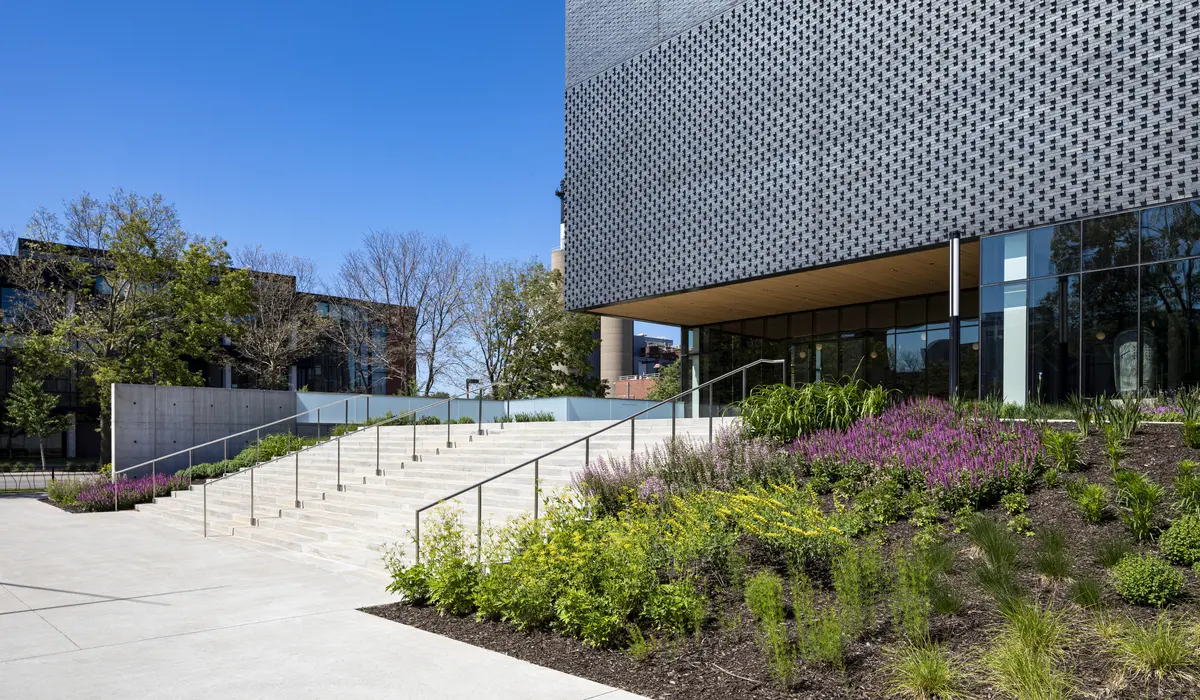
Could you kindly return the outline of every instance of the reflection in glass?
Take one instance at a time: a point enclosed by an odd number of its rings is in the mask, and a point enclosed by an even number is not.
[[[1150,391],[1176,391],[1184,386],[1200,382],[1200,269],[1200,260],[1193,259],[1179,262],[1150,265],[1142,268],[1141,289],[1141,327],[1148,353],[1142,373],[1145,382],[1143,388]]]
[[[1025,279],[1028,273],[1027,254],[1027,243],[1028,235],[1025,231],[1006,235],[985,237],[981,241],[981,282],[987,284]]]
[[[1069,395],[1078,391],[1079,356],[1079,280],[1076,275],[1030,281],[1029,307],[1030,393],[1044,402],[1064,402]]]
[[[889,354],[892,360],[892,369],[896,383],[896,388],[906,395],[918,395],[926,392],[926,348],[925,331],[911,331],[893,334],[889,339]]]
[[[978,320],[963,321],[960,328],[960,366],[959,393],[965,397],[977,397],[979,386],[979,361],[980,351],[979,334],[979,324]]]
[[[813,382],[832,381],[839,379],[838,346],[838,339],[836,335],[829,335],[816,337],[813,347]]]
[[[1139,363],[1137,318],[1138,312],[1138,268],[1125,268],[1085,274],[1083,278],[1083,297],[1082,360],[1084,367],[1084,390],[1087,395],[1096,396],[1136,391],[1139,387],[1138,370]],[[1143,346],[1144,353],[1149,346]]]
[[[981,395],[997,396],[1008,402],[1024,405],[1026,397],[1026,387],[1027,351],[1026,340],[1027,329],[1026,284],[1020,284],[986,287],[981,290],[980,332],[981,336]]]
[[[1029,277],[1042,277],[1077,272],[1080,268],[1080,240],[1079,225],[1074,223],[1036,229],[1029,232]]]
[[[947,397],[949,392],[949,363],[951,350],[948,323],[938,327],[932,327],[927,331],[926,348],[927,392],[933,396]]]
[[[1120,266],[1138,264],[1138,215],[1129,213],[1085,221],[1083,225],[1082,248],[1083,266],[1084,270],[1096,270]]]
[[[843,336],[840,341],[840,351],[841,366],[839,378],[854,376],[861,379],[865,376],[865,365],[864,360],[866,356],[865,345],[865,339],[858,337],[849,337]]]
[[[1191,202],[1165,206],[1143,211],[1141,216],[1142,226],[1142,262],[1160,261],[1183,257],[1200,255],[1200,200]]]

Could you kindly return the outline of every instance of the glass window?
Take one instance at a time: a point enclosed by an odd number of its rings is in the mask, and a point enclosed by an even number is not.
[[[859,377],[864,377],[868,383],[875,385],[892,386],[886,330],[875,330],[869,331],[864,339],[866,356],[864,360],[864,370]]]
[[[1029,308],[1030,374],[1030,394],[1048,402],[1065,402],[1069,395],[1078,391],[1079,358],[1079,281],[1076,275],[1030,281]]]
[[[924,331],[912,331],[893,334],[889,339],[889,354],[892,360],[892,371],[895,378],[896,388],[906,395],[916,395],[925,393],[925,367],[926,335]]]
[[[1024,279],[1027,275],[1027,233],[1021,232],[1006,235],[985,237],[981,241],[981,284],[990,284]]]
[[[1138,264],[1138,217],[1131,213],[1089,220],[1083,223],[1082,249],[1083,266],[1084,270],[1096,270]]]
[[[947,397],[949,393],[949,379],[950,375],[949,366],[951,347],[948,327],[944,326],[936,329],[931,328],[926,333],[926,354],[927,392],[933,396]]]
[[[865,376],[864,359],[866,355],[865,349],[866,345],[865,338],[844,338],[840,341],[839,350],[841,365],[839,374],[841,378],[854,376],[860,379]]]
[[[1143,388],[1150,391],[1175,391],[1184,386],[1200,382],[1200,260],[1193,259],[1178,262],[1149,265],[1142,268],[1141,285],[1141,324],[1143,348]]]
[[[965,397],[978,397],[979,379],[979,324],[977,320],[970,320],[961,322],[960,331],[960,375],[959,386],[960,394]]]
[[[927,298],[927,323],[944,323],[949,321],[949,293],[942,293],[933,295]]]
[[[1138,390],[1138,335],[1137,320],[1139,299],[1137,267],[1087,273],[1083,276],[1082,342],[1081,355],[1084,368],[1084,394],[1091,396],[1111,395]]]
[[[765,323],[763,318],[744,320],[743,325],[742,333],[749,336],[760,338],[765,336]]]
[[[1165,206],[1143,211],[1141,217],[1142,228],[1141,235],[1143,262],[1160,261],[1183,257],[1200,255],[1200,200],[1192,202]]]
[[[732,321],[730,322],[726,322],[720,325],[720,329],[726,333],[735,334],[740,334],[742,331],[742,321]]]
[[[960,294],[960,319],[979,319],[979,288],[962,290]]]
[[[838,338],[831,335],[817,338],[814,343],[812,360],[813,374],[813,381],[831,381],[839,378],[838,373],[839,368],[838,359]]]
[[[1080,268],[1080,236],[1078,223],[1038,228],[1029,232],[1029,277],[1043,277],[1078,272]]]
[[[792,344],[792,378],[794,386],[799,384],[810,383],[813,381],[812,367],[812,356],[813,350],[811,341]]]
[[[980,325],[981,347],[980,355],[981,371],[980,394],[986,396],[999,396],[1003,401],[1023,405],[1026,398],[1027,338],[1026,284],[1020,284],[986,287],[981,289]]]

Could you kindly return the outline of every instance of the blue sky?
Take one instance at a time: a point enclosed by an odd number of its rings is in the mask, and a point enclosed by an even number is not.
[[[322,274],[333,275],[343,254],[368,229],[422,230],[443,235],[491,258],[547,258],[558,237],[558,204],[553,192],[562,174],[563,114],[563,3],[267,2],[47,2],[2,4],[0,22],[0,229],[22,230],[30,214],[41,204],[53,209],[86,191],[101,197],[117,186],[142,193],[159,192],[175,204],[188,231],[227,238],[234,249],[254,243],[314,258]],[[639,324],[640,333],[662,330]]]

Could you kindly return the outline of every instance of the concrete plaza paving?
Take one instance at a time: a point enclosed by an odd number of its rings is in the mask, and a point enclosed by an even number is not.
[[[235,538],[204,538],[131,512],[73,515],[29,498],[4,497],[0,507],[0,699],[83,698],[289,698],[423,698],[519,700],[632,700],[639,696],[358,612],[357,607],[388,602],[384,577],[358,569],[282,555]]]

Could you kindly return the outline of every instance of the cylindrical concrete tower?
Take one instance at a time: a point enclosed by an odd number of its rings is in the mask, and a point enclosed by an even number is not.
[[[601,343],[600,348],[600,379],[607,381],[610,391],[615,390],[619,377],[633,374],[633,320],[611,317],[601,317],[600,326]]]

